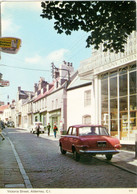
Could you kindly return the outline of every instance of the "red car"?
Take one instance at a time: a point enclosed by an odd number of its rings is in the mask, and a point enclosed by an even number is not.
[[[103,154],[106,156],[107,160],[111,160],[113,154],[116,154],[120,152],[118,150],[121,148],[120,141],[116,138],[111,137],[108,133],[105,127],[104,127],[100,125],[74,125],[69,127],[66,135],[62,135],[59,141],[60,149],[60,150],[62,154],[66,154],[66,152],[70,152],[73,153],[74,159],[77,161],[79,161],[82,154],[91,154],[89,155],[94,156],[97,154]]]

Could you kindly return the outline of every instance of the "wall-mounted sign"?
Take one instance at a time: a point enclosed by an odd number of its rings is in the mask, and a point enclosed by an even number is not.
[[[0,51],[7,53],[14,54],[16,54],[20,48],[21,46],[21,39],[10,37],[1,37],[0,40]]]
[[[0,80],[0,87],[10,86],[8,85],[10,85],[9,81],[5,80]]]

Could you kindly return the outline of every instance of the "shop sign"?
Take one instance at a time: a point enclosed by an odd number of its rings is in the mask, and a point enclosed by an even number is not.
[[[1,37],[0,40],[0,51],[7,53],[14,54],[16,54],[19,50],[21,46],[21,39],[10,37]]]
[[[9,86],[9,84],[10,86],[9,81],[5,80],[0,80],[0,87],[1,87]]]

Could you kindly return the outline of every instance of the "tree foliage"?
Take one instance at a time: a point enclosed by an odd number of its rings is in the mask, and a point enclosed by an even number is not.
[[[110,52],[124,52],[124,44],[126,43],[128,35],[132,34],[132,31],[136,30],[136,1],[59,1],[47,1],[41,2],[42,12],[41,17],[49,19],[49,20],[54,19],[54,27],[57,33],[66,33],[67,35],[71,35],[72,31],[82,30],[88,33],[86,42],[87,42],[86,48],[92,46],[93,44],[95,49],[98,49],[101,42],[103,45],[104,51],[110,50]]]

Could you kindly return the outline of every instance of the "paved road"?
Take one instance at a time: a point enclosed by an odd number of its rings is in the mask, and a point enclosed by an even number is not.
[[[24,170],[23,172],[30,182],[33,188],[137,188],[137,176],[104,162],[97,160],[94,158],[83,157],[79,162],[74,161],[72,154],[68,153],[65,155],[61,155],[58,144],[58,140],[54,141],[46,138],[45,139],[46,135],[40,135],[39,138],[25,130],[21,129],[6,129],[7,136],[16,152],[17,157],[19,161],[22,165]]]

